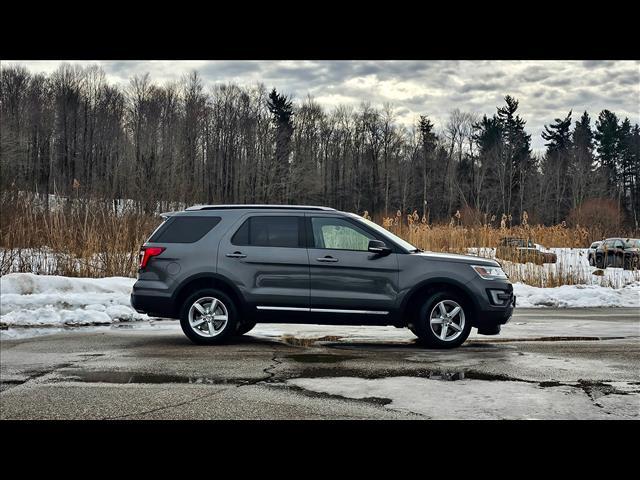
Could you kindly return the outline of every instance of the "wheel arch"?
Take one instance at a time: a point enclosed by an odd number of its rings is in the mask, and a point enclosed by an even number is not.
[[[235,304],[241,316],[246,315],[246,308],[244,299],[239,289],[228,279],[220,275],[212,273],[199,273],[187,278],[180,283],[173,296],[176,314],[178,317],[184,302],[191,293],[200,289],[208,288],[212,288],[220,290],[229,296]]]
[[[463,283],[453,279],[445,277],[438,277],[422,281],[414,286],[405,296],[399,310],[399,321],[405,326],[409,323],[413,315],[417,310],[421,304],[420,300],[426,298],[427,295],[440,291],[452,291],[464,298],[472,310],[471,314],[474,318],[479,308],[478,302],[471,290]]]

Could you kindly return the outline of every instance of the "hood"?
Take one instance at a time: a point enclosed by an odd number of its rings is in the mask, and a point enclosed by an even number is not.
[[[440,261],[452,261],[458,263],[462,263],[480,265],[499,266],[499,263],[494,260],[482,257],[471,255],[454,254],[446,253],[430,252],[426,251],[413,254],[417,256]]]

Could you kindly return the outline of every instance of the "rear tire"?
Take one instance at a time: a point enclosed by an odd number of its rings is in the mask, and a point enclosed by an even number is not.
[[[217,345],[225,342],[234,335],[237,329],[238,317],[237,309],[234,303],[224,292],[214,289],[201,289],[190,295],[185,301],[181,309],[180,322],[183,332],[192,342],[202,345]]]
[[[446,349],[458,347],[468,338],[471,330],[471,316],[472,310],[466,300],[454,292],[443,291],[431,294],[424,302],[417,312],[417,317],[413,319],[411,330],[418,338],[428,346],[434,348]]]
[[[589,265],[591,266],[595,266],[595,262],[594,259],[592,255],[590,255],[589,258]]]
[[[604,263],[603,258],[602,256],[598,256],[597,258],[596,256],[596,267],[600,269],[603,269],[604,267]]]

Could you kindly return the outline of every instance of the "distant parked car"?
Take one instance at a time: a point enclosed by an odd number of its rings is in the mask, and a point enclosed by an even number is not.
[[[531,262],[540,265],[546,263],[556,263],[557,257],[555,253],[549,251],[542,246],[528,239],[513,237],[506,237],[501,239],[500,244],[496,250],[496,257],[502,259],[522,263]]]
[[[591,244],[588,250],[588,261],[590,266],[595,266],[596,264],[596,251],[599,246],[604,242],[601,241],[596,241]]]
[[[601,268],[614,267],[628,269],[626,270],[638,269],[640,264],[640,239],[624,238],[610,238],[603,241],[601,245],[596,250],[596,267]]]

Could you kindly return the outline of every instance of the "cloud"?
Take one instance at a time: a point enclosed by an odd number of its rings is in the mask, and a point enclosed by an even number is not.
[[[440,129],[454,108],[480,114],[494,115],[497,106],[502,106],[506,93],[516,97],[520,103],[520,115],[525,119],[535,149],[544,148],[544,141],[539,137],[543,127],[572,109],[576,112],[588,111],[594,119],[604,107],[613,110],[622,118],[628,116],[634,124],[640,122],[640,62],[636,61],[337,61],[324,60],[303,61],[93,61],[72,63],[101,65],[109,81],[126,85],[132,76],[148,73],[153,81],[161,84],[170,81],[178,81],[191,70],[197,70],[207,88],[229,82],[250,86],[262,83],[268,89],[275,88],[301,102],[309,95],[329,110],[343,104],[358,108],[365,101],[378,108],[389,102],[396,108],[397,121],[410,128],[421,115],[428,115]],[[53,61],[15,61],[35,72],[52,73],[62,62]]]

